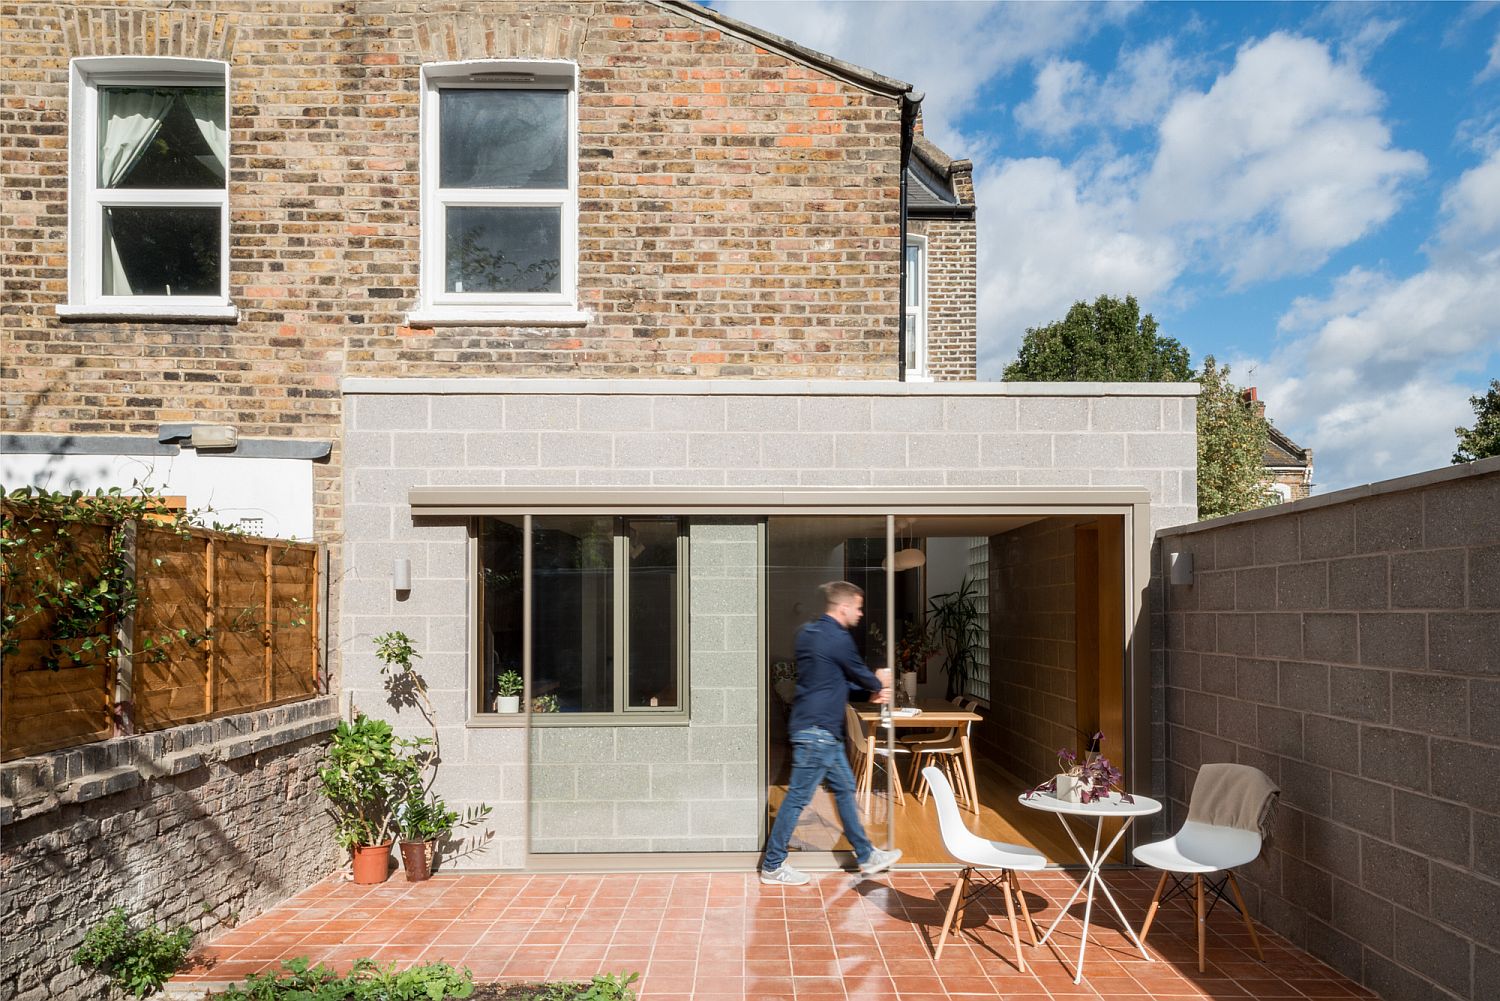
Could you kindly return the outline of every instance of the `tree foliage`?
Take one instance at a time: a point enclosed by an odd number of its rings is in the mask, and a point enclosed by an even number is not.
[[[1208,519],[1266,506],[1272,502],[1263,463],[1269,428],[1267,420],[1246,403],[1239,388],[1229,380],[1229,366],[1219,367],[1212,355],[1205,357],[1199,380],[1201,390],[1197,405],[1198,463],[1197,496],[1200,519]]]
[[[1178,340],[1160,335],[1154,317],[1149,313],[1142,317],[1135,297],[1127,295],[1124,300],[1101,294],[1092,304],[1076,301],[1063,320],[1028,330],[1016,360],[1004,369],[1004,381],[1050,381],[1187,382],[1193,378],[1189,353]]]
[[[1500,379],[1491,379],[1487,394],[1470,396],[1470,403],[1477,417],[1472,428],[1456,427],[1455,432],[1459,439],[1459,445],[1452,458],[1453,463],[1473,462],[1487,457],[1500,456]]]

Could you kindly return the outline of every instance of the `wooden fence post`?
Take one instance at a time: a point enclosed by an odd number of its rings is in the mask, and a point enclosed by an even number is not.
[[[205,558],[206,640],[207,647],[205,658],[207,682],[205,686],[205,713],[211,715],[215,710],[217,698],[217,654],[218,642],[215,633],[217,596],[215,592],[216,584],[215,561],[215,542],[213,536],[207,536],[205,542]]]
[[[133,610],[129,615],[121,616],[115,627],[115,643],[118,648],[112,710],[112,718],[115,736],[127,736],[135,733],[135,710],[133,698],[134,678],[135,628],[136,616]],[[138,535],[136,522],[127,522],[121,526],[123,537],[122,545],[126,554],[125,567],[126,579],[121,586],[131,589],[139,602],[137,563],[138,559]]]
[[[316,691],[326,696],[331,690],[331,679],[328,673],[328,610],[327,591],[329,580],[330,553],[326,544],[320,543],[317,550],[312,585],[313,620],[312,625],[312,669]]]
[[[273,660],[274,626],[273,619],[273,590],[274,576],[271,545],[268,541],[264,546],[263,560],[264,582],[264,612],[263,631],[264,657],[263,662],[265,674],[263,695],[266,703],[274,701]]]

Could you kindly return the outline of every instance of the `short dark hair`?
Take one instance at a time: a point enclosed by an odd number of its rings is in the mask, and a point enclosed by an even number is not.
[[[864,595],[863,589],[852,583],[845,581],[833,581],[820,585],[820,589],[823,593],[828,607],[834,606]]]

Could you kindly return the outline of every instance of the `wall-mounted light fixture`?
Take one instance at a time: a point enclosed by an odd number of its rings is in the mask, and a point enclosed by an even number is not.
[[[192,429],[189,441],[192,447],[199,450],[208,449],[235,449],[239,440],[237,428],[225,425],[195,424]]]
[[[395,591],[403,592],[411,590],[411,562],[409,558],[395,558],[393,565],[393,586]]]
[[[1169,580],[1172,585],[1189,586],[1193,585],[1193,554],[1183,552],[1174,552],[1169,554]]]

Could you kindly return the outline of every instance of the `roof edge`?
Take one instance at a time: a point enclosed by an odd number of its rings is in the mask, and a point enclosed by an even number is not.
[[[815,50],[789,39],[728,16],[689,0],[651,0],[658,6],[700,21],[708,22],[733,35],[775,51],[798,62],[813,66],[848,82],[882,94],[897,96],[915,91],[913,85]]]

